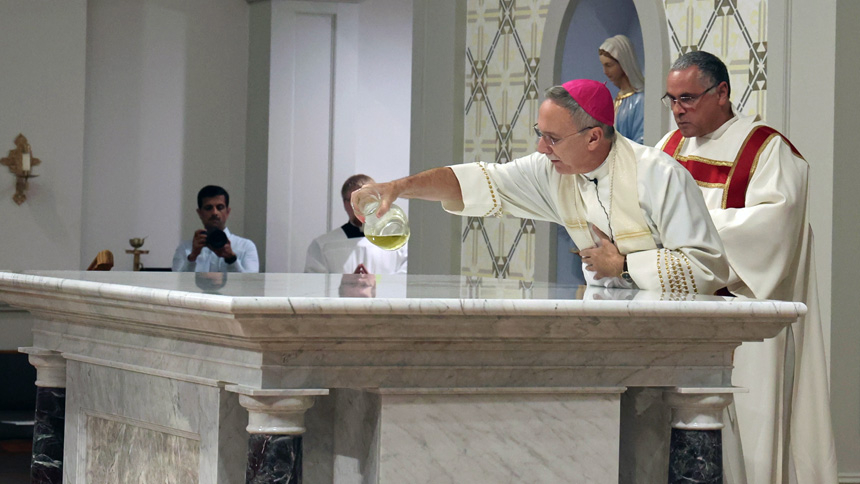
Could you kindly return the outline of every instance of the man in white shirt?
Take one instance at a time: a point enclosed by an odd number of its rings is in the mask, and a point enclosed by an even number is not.
[[[730,85],[727,68],[719,58],[701,50],[681,56],[670,69],[664,102],[672,111],[679,130],[668,133],[658,145],[689,170],[699,185],[710,213],[722,239],[731,270],[726,289],[734,296],[806,302],[808,309],[806,316],[775,338],[759,343],[744,343],[734,354],[733,384],[750,389],[748,393],[734,396],[745,465],[736,465],[728,476],[729,482],[772,483],[836,483],[835,450],[830,415],[827,371],[813,262],[812,236],[807,217],[807,180],[809,165],[787,138],[754,117],[737,115],[730,101]]]
[[[254,273],[259,272],[259,261],[256,246],[252,241],[238,236],[230,232],[226,225],[230,213],[229,194],[221,186],[207,185],[198,192],[197,201],[198,207],[196,211],[204,227],[194,233],[193,238],[180,244],[174,254],[172,270],[176,272],[245,272]]]
[[[697,187],[688,172],[659,150],[637,144],[615,133],[613,100],[607,88],[597,81],[575,80],[546,90],[546,99],[541,105],[535,131],[539,138],[538,152],[506,164],[472,163],[437,168],[387,183],[366,185],[352,194],[352,199],[358,207],[364,198],[378,192],[381,200],[378,213],[384,214],[397,197],[442,201],[445,209],[453,213],[469,216],[511,215],[551,221],[563,225],[580,250],[588,284],[610,287],[635,287],[671,293],[692,293],[711,294],[725,285],[728,268],[721,243]]]
[[[407,245],[393,251],[378,248],[363,236],[362,223],[356,216],[350,201],[351,194],[364,184],[375,183],[368,175],[358,174],[348,178],[343,185],[341,192],[344,209],[348,216],[348,221],[343,225],[314,239],[308,248],[304,273],[323,273],[346,274],[359,273],[382,274],[407,274]]]

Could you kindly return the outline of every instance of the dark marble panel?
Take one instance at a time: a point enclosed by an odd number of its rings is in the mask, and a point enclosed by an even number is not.
[[[31,465],[31,484],[61,484],[63,480],[62,475],[66,392],[65,388],[48,388],[38,387],[37,391],[34,432],[33,439],[33,451]]]
[[[302,484],[302,436],[252,434],[249,439],[248,462],[246,473],[246,484]]]
[[[722,446],[720,430],[709,430],[703,431],[672,429],[670,448],[669,484],[688,484],[692,483],[713,484],[722,484]]]

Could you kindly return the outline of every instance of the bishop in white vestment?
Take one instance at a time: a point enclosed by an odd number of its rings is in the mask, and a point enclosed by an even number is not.
[[[538,152],[505,164],[474,163],[437,168],[387,183],[366,185],[352,194],[353,205],[361,206],[363,198],[379,193],[381,214],[399,197],[441,201],[446,210],[463,215],[485,216],[507,214],[556,222],[564,226],[580,250],[588,283],[610,287],[631,287],[680,294],[712,294],[727,283],[728,267],[720,240],[692,177],[672,159],[657,149],[640,145],[618,135],[613,128],[614,110],[612,97],[604,84],[590,80],[575,80],[547,90],[547,98],[539,108],[538,123],[533,127],[539,138]]]
[[[630,287],[675,294],[712,294],[724,285],[727,275],[722,246],[711,222],[704,215],[706,210],[694,182],[683,169],[656,149],[639,145],[618,135],[608,158],[593,170],[585,173],[564,175],[557,172],[547,155],[536,153],[504,164],[472,163],[451,166],[463,190],[462,205],[443,202],[445,209],[458,215],[477,216],[510,215],[554,222],[566,227],[580,249],[596,245],[600,238],[589,229],[594,226],[623,246],[622,226],[613,220],[619,210],[640,211],[645,236],[652,243],[627,254],[628,271],[633,282],[617,277],[596,279],[587,266],[583,272],[589,285],[609,287]],[[571,212],[578,202],[570,200],[578,193],[581,197],[586,230],[577,230],[576,217]],[[625,195],[636,195],[629,203],[627,209],[622,205]],[[632,190],[620,190],[625,177]],[[635,169],[631,172],[622,171],[626,163]]]

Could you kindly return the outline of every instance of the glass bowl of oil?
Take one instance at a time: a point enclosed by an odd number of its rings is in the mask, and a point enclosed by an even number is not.
[[[365,236],[371,243],[387,250],[396,250],[405,245],[409,238],[410,234],[408,219],[405,212],[397,204],[391,204],[388,212],[380,217],[376,214],[380,201],[378,196],[366,198],[364,202],[358,209],[365,217],[363,229]]]

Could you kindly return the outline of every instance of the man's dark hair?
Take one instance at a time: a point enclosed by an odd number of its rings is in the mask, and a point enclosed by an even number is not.
[[[223,195],[225,200],[225,205],[229,208],[229,195],[225,189],[219,186],[211,185],[207,185],[201,189],[198,193],[197,198],[197,202],[198,208],[202,208],[203,200],[221,195]]]
[[[555,86],[545,90],[545,97],[553,102],[557,105],[568,110],[571,116],[573,122],[577,129],[583,129],[590,126],[599,127],[603,130],[604,137],[611,141],[615,139],[615,130],[613,126],[598,121],[586,112],[574,99],[564,87],[560,86]]]
[[[370,183],[374,183],[374,179],[369,176],[362,174],[357,174],[348,178],[344,183],[341,191],[342,199],[346,201],[349,200],[350,194],[355,190],[366,184]]]
[[[697,67],[699,71],[699,80],[705,85],[716,85],[722,82],[727,83],[728,92],[727,94],[730,98],[731,92],[731,88],[730,81],[726,65],[716,56],[706,51],[693,51],[682,55],[671,66],[670,71],[681,71],[693,66]]]

